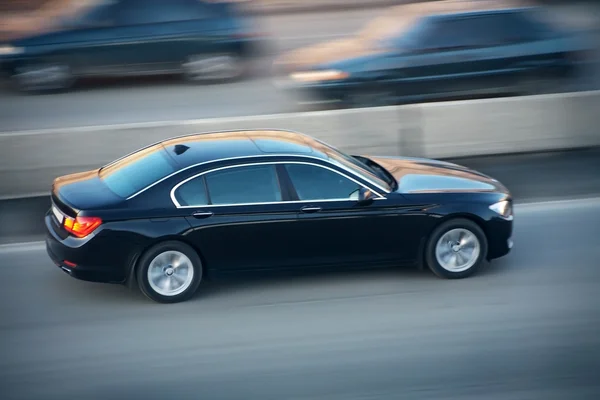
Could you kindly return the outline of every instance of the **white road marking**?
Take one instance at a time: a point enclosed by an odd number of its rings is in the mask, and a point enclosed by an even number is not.
[[[515,210],[521,214],[532,212],[545,211],[555,209],[577,209],[593,207],[600,207],[600,197],[589,197],[591,198],[586,198],[563,200],[545,201],[522,203],[515,204]],[[45,242],[41,241],[37,241],[33,242],[19,243],[0,245],[0,254],[4,254],[18,252],[37,251],[41,251],[45,249]]]
[[[40,251],[45,249],[45,242],[41,241],[36,242],[16,243],[12,244],[8,244],[0,245],[0,254],[4,254],[16,252]]]

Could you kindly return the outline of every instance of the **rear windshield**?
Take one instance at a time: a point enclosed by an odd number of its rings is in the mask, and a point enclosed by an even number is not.
[[[161,145],[144,149],[129,155],[122,159],[101,169],[99,175],[100,179],[115,193],[123,198],[127,198],[159,180],[175,172],[177,168],[173,161]]]

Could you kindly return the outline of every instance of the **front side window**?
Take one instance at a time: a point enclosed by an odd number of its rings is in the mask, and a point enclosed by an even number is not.
[[[254,166],[249,166],[229,168],[212,172],[205,175],[210,204],[219,205],[278,202],[282,200],[282,196],[277,176],[276,170],[274,165],[256,165]]]
[[[323,200],[346,199],[351,199],[351,196],[355,195],[360,186],[355,182],[333,171],[317,166],[305,164],[286,164],[285,168],[300,200]]]
[[[315,139],[313,146],[316,149],[326,154],[329,158],[331,162],[343,168],[349,169],[364,179],[373,183],[386,190],[391,190],[390,185],[369,167],[355,158],[346,154],[319,140]]]
[[[431,21],[425,31],[418,41],[417,48],[421,50],[430,51],[461,50],[480,46],[479,33],[473,24],[474,18],[465,18],[455,19],[448,18]]]

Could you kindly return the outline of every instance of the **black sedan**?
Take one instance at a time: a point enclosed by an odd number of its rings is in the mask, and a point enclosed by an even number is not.
[[[502,8],[457,12],[440,12],[403,18],[413,21],[397,31],[387,27],[385,22],[365,30],[352,40],[319,45],[311,48],[297,50],[279,57],[274,64],[278,75],[274,83],[281,89],[305,95],[309,102],[332,102],[352,107],[382,106],[435,99],[504,94],[537,94],[551,92],[558,88],[560,82],[572,76],[585,61],[585,54],[591,43],[583,35],[565,30],[547,22],[541,8]]]
[[[72,16],[63,18],[54,28],[0,45],[0,54],[4,75],[8,75],[24,91],[58,90],[68,88],[80,77],[136,76],[181,73],[189,80],[195,82],[235,80],[243,76],[247,70],[249,60],[267,50],[265,35],[257,31],[254,22],[231,2],[223,1],[175,0],[112,0],[96,2]]]
[[[464,278],[476,272],[484,262],[510,253],[513,224],[512,199],[508,190],[495,179],[458,165],[429,159],[387,157],[351,156],[307,135],[286,131],[232,131],[183,136],[151,145],[98,169],[57,178],[52,187],[52,206],[45,217],[47,252],[56,265],[75,278],[91,281],[121,283],[137,282],[144,295],[158,302],[180,302],[193,295],[202,279],[232,273],[315,268],[361,267],[426,266],[442,278]]]

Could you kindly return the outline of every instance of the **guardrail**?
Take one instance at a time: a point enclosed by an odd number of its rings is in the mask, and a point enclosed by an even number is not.
[[[112,160],[146,145],[169,137],[191,133],[233,129],[287,129],[305,132],[353,154],[425,156],[432,158],[443,158],[580,148],[600,145],[600,91],[561,94],[409,105],[404,106],[298,113],[244,117],[117,125],[0,133],[0,199],[46,195],[55,176],[99,167]]]

